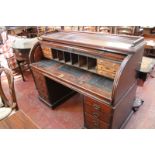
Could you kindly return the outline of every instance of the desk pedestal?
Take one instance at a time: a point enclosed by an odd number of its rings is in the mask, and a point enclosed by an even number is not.
[[[76,93],[75,91],[71,90],[71,89],[64,86],[44,76],[38,72],[34,70],[33,69],[33,74],[35,81],[36,85],[39,95],[39,99],[41,100],[53,109],[60,104],[70,97]]]

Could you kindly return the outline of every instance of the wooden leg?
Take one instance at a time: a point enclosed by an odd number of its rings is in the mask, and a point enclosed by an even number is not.
[[[22,76],[23,81],[25,82],[25,80],[22,69],[20,63],[22,63],[17,60],[17,63],[19,67],[20,72]]]

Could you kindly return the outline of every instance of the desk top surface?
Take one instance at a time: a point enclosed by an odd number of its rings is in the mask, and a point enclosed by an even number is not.
[[[24,112],[20,110],[18,111],[9,117],[8,117],[5,119],[1,121],[0,122],[0,129],[36,129],[39,127],[27,116],[26,116]]]
[[[122,50],[128,52],[130,51],[139,44],[143,42],[144,41],[143,37],[136,36],[118,35],[112,35],[99,33],[87,32],[77,32],[73,31],[67,32],[61,31],[63,32],[57,32],[44,35],[42,37],[43,40],[51,41],[55,42],[68,44],[73,45],[86,47],[98,49],[105,49],[103,48]]]
[[[49,76],[50,78],[55,80],[58,82],[70,87],[71,88],[80,93],[82,92],[82,93],[92,97],[94,96],[100,100],[104,100],[110,102],[111,102],[112,93],[113,81],[113,80],[106,78],[102,76],[97,75],[84,70],[78,69],[78,68],[63,64],[60,63],[53,60],[44,60],[31,64],[33,70],[33,68],[35,68],[40,71],[47,77]]]

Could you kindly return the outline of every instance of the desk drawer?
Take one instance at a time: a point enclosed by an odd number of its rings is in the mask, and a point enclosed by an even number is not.
[[[102,59],[97,59],[97,73],[101,75],[103,75],[110,78],[114,79],[116,73],[120,66],[120,64],[116,63],[113,62],[108,60]]]
[[[105,122],[110,123],[112,115],[112,109],[111,107],[106,105],[103,103],[101,103],[95,100],[88,97],[84,97],[84,111],[88,113],[89,114],[94,115],[92,116],[96,117],[101,120]]]
[[[87,113],[85,113],[85,119],[84,117],[85,123],[85,127],[89,129],[109,129],[110,127],[110,125],[98,119]]]

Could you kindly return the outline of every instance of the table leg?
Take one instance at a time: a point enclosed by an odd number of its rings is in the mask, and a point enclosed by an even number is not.
[[[20,63],[22,63],[17,60],[17,63],[19,67],[20,72],[22,76],[23,81],[25,82],[26,81],[24,77],[22,69]]]

